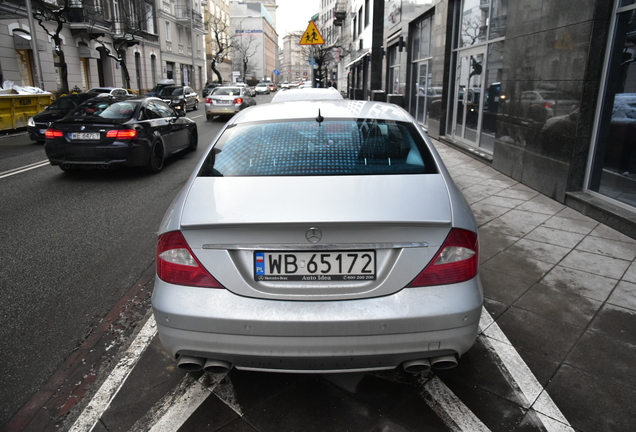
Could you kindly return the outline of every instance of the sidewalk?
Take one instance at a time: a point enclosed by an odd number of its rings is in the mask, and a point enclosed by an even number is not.
[[[453,178],[471,205],[479,226],[481,254],[481,277],[485,298],[485,306],[576,431],[631,431],[636,423],[636,409],[633,402],[636,398],[636,287],[636,241],[511,179],[468,155],[437,141],[433,141]]]

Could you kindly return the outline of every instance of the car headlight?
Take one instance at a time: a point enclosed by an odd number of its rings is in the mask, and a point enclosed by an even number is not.
[[[27,126],[31,127],[35,127],[35,123],[34,122],[33,117],[30,117],[27,122]]]

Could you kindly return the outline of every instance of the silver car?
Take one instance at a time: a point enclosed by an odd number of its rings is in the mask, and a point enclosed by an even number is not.
[[[255,99],[250,96],[249,91],[247,87],[231,86],[221,86],[214,89],[205,99],[206,118],[209,120],[215,115],[226,116],[231,116],[244,109],[250,106],[256,105]]]
[[[183,370],[221,372],[231,368],[281,372],[343,372],[391,369],[401,366],[409,372],[452,367],[473,344],[477,334],[483,298],[478,272],[478,229],[468,203],[454,183],[424,131],[406,111],[394,104],[342,100],[336,101],[287,102],[274,107],[266,103],[239,113],[224,126],[167,212],[160,227],[157,246],[157,276],[152,302],[161,342]]]

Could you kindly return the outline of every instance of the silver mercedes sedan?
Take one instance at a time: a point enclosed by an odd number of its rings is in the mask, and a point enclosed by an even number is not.
[[[165,215],[159,231],[156,260],[157,276],[152,302],[161,342],[183,370],[219,373],[232,369],[304,373],[370,371],[401,367],[410,372],[453,367],[476,339],[483,297],[478,271],[479,256],[477,227],[469,205],[447,171],[425,132],[404,109],[389,103],[335,100],[285,102],[248,108],[230,120],[209,147],[194,172]]]

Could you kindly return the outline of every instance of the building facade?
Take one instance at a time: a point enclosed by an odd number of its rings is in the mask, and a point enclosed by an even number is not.
[[[29,1],[34,17],[30,20],[25,1],[1,0],[0,5],[0,50],[1,78],[25,86],[36,86],[53,93],[64,91],[84,91],[91,87],[102,86],[124,87],[141,92],[151,84],[153,75],[152,58],[158,58],[160,50],[156,28],[156,20],[154,0],[131,0],[125,3],[114,0],[86,0],[82,2],[58,2],[65,6],[59,19],[46,12],[47,5],[53,9],[50,2]],[[68,89],[63,89],[64,75],[63,64],[66,64]],[[57,19],[65,22],[60,32],[56,32]],[[34,45],[29,42],[35,38]]]
[[[255,2],[242,2],[231,0],[230,5],[230,14],[235,40],[233,57],[234,61],[234,70],[242,73],[241,80],[248,82],[267,80],[276,80],[275,72],[279,66],[278,55],[278,36],[275,29],[275,22],[267,7],[263,3]],[[244,72],[240,59],[249,63],[249,71]],[[248,76],[243,76],[246,72]]]
[[[281,74],[280,81],[295,82],[305,81],[311,79],[311,66],[309,65],[307,49],[298,43],[303,36],[303,32],[294,32],[286,34],[283,38],[283,44],[281,66]]]
[[[500,0],[349,0],[343,30],[343,46],[350,46],[344,57],[347,93],[352,99],[374,99],[376,90],[405,107],[427,130],[432,137],[445,141],[491,163],[497,170],[550,197],[636,238],[636,65],[636,0],[592,0],[584,2],[569,0],[520,1]],[[373,15],[382,14],[382,42],[372,42],[379,29]],[[382,70],[381,83],[374,80],[373,73]],[[373,51],[381,51],[380,59],[373,56]]]
[[[173,79],[176,84],[188,85],[195,89],[201,89],[207,80],[207,74],[203,17],[202,0],[157,0],[157,9],[158,33],[161,46],[161,62],[160,79]]]

